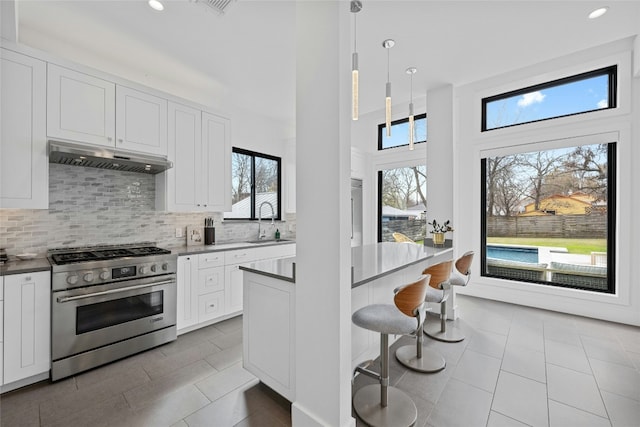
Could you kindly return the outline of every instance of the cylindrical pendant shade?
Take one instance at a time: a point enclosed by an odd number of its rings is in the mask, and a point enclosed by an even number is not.
[[[386,88],[385,111],[385,123],[387,136],[390,137],[391,135],[391,82],[386,82]]]
[[[358,53],[354,52],[352,55],[352,120],[358,120],[359,111],[359,81],[358,58]]]

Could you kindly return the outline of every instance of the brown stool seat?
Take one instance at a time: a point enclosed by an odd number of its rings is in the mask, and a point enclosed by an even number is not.
[[[410,335],[420,332],[425,312],[425,302],[430,276],[422,276],[415,282],[398,289],[394,297],[394,305],[388,304],[373,304],[362,308],[353,313],[352,318],[353,323],[360,327],[380,333],[380,348],[381,370],[379,374],[359,365],[355,371],[379,380],[379,384],[368,385],[359,389],[353,396],[353,404],[356,414],[366,423],[371,426],[386,426],[391,427],[410,426],[414,425],[417,419],[417,409],[414,402],[406,393],[389,385],[389,355],[388,334]]]

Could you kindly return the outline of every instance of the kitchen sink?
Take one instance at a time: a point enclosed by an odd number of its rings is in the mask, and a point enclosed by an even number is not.
[[[258,244],[270,243],[287,242],[292,240],[286,239],[277,239],[279,240],[271,239],[262,239],[260,240],[253,240],[245,241],[245,243]]]

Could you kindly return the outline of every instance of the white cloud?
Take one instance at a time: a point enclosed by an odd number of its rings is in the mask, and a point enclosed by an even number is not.
[[[525,94],[519,99],[517,103],[518,107],[523,108],[535,103],[541,103],[546,96],[539,91],[534,92]]]
[[[597,106],[599,109],[606,108],[609,106],[608,101],[607,99],[601,99],[597,104]]]

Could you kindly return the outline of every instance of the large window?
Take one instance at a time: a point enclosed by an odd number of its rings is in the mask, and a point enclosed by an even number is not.
[[[482,99],[482,131],[486,131],[533,122],[578,114],[616,107],[616,66],[605,68],[533,86]]]
[[[232,153],[232,211],[224,213],[224,219],[246,219],[255,220],[259,217],[281,219],[281,158],[234,147]]]
[[[614,293],[615,239],[615,190],[616,164],[615,143],[582,145],[539,151],[486,157],[482,159],[482,243],[481,274],[485,276],[607,293]]]
[[[379,191],[378,214],[378,241],[395,241],[393,233],[400,233],[417,242],[423,242],[426,232],[426,165],[421,165],[410,167],[402,167],[378,171],[378,187]]]
[[[378,150],[381,150],[403,146],[407,146],[409,143],[409,117],[394,121],[391,124],[391,136],[387,136],[386,129],[386,124],[378,124]],[[414,138],[415,144],[419,143],[426,142],[427,138],[427,125],[426,114],[415,115],[414,122],[414,127],[415,131]]]

